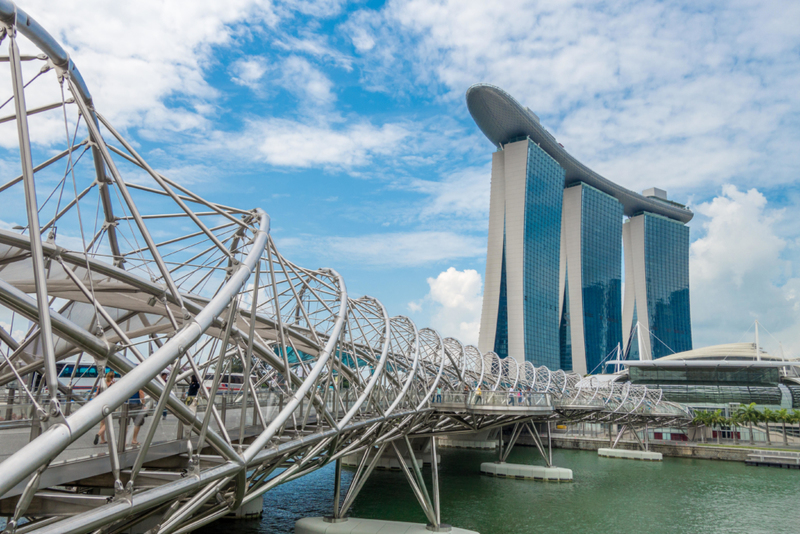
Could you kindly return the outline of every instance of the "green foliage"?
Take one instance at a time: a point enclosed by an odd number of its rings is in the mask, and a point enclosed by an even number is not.
[[[784,408],[775,412],[776,421],[783,423],[791,423],[792,414],[786,409]]]
[[[756,403],[751,403],[746,405],[741,405],[736,412],[736,416],[739,421],[746,423],[753,423],[761,421],[761,414],[756,408]]]
[[[760,413],[760,421],[766,423],[775,422],[779,422],[778,416],[778,412],[774,410],[768,408],[764,408]]]

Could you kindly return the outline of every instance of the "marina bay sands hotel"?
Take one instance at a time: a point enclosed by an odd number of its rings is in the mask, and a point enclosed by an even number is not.
[[[580,163],[542,126],[536,115],[498,87],[481,84],[470,87],[466,96],[469,111],[482,132],[498,149],[492,157],[489,235],[479,346],[481,351],[493,350],[501,357],[510,356],[554,369],[573,370],[582,374],[603,372],[603,360],[615,359],[618,344],[630,359],[652,359],[692,349],[689,286],[689,222],[694,214],[681,204],[668,200],[666,192],[655,188],[637,194],[608,180]],[[622,295],[624,251],[624,303]]]

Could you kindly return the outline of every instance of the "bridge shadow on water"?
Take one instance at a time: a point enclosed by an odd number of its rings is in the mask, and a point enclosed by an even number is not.
[[[487,477],[479,474],[480,462],[490,461],[497,455],[489,452],[443,449],[440,469],[442,512],[442,521],[485,534],[570,533],[594,534],[621,532],[673,533],[694,532],[717,533],[783,533],[798,532],[797,504],[800,500],[800,478],[798,471],[750,467],[734,462],[665,458],[663,462],[646,462],[600,458],[593,452],[554,450],[554,465],[573,469],[576,481],[569,483],[548,483]],[[293,532],[294,522],[301,517],[329,515],[331,511],[334,469],[330,466],[268,492],[264,499],[264,516],[259,520],[224,520],[197,531],[201,534],[285,534]],[[400,471],[375,471],[354,503],[351,515],[358,517],[424,523],[425,517]],[[507,460],[513,463],[543,464],[534,448],[516,447]],[[343,472],[343,494],[349,484],[353,471],[345,468]],[[430,484],[430,468],[426,467],[423,473]]]

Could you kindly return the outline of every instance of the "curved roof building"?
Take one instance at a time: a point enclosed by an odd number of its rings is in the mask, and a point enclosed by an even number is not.
[[[540,123],[538,117],[530,110],[500,88],[489,84],[475,84],[468,89],[466,95],[467,106],[477,125],[490,141],[498,148],[512,141],[527,137],[537,144],[565,170],[565,186],[583,182],[615,198],[622,204],[625,216],[631,216],[643,212],[649,212],[685,223],[689,222],[693,216],[692,212],[680,204],[652,197],[646,197],[616,184],[588,168],[568,153]]]
[[[479,128],[498,150],[492,156],[489,238],[479,348],[541,365],[588,373],[602,373],[603,363],[614,358],[621,347],[634,358],[653,359],[692,348],[688,274],[689,228],[685,225],[694,215],[685,206],[668,200],[665,192],[654,188],[640,195],[608,180],[579,162],[543,127],[535,114],[499,87],[477,83],[466,92],[467,107]],[[625,303],[621,302],[623,249],[625,265]]]

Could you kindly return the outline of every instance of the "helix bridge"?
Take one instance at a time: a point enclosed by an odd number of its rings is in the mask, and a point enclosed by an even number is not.
[[[152,533],[186,533],[260,500],[272,488],[335,462],[337,478],[331,517],[343,519],[380,457],[395,452],[432,526],[439,526],[438,494],[430,501],[413,454],[408,467],[400,450],[411,450],[417,441],[434,439],[532,423],[594,423],[680,425],[690,416],[684,407],[662,400],[660,390],[585,377],[483,352],[399,316],[392,316],[376,298],[349,296],[344,279],[334,269],[301,267],[280,254],[270,234],[270,216],[259,208],[241,209],[216,203],[194,194],[184,182],[157,172],[95,106],[79,69],[55,38],[13,2],[0,0],[0,42],[9,52],[0,63],[0,132],[6,156],[0,188],[0,354],[0,515],[6,517],[6,533],[128,532],[143,524]],[[147,395],[149,417],[137,446],[130,446],[129,400],[141,390]],[[338,480],[343,458],[354,458],[355,476],[344,496]],[[76,371],[81,365],[92,371],[88,392],[76,389]],[[198,379],[197,401],[187,404],[184,397],[193,377]],[[240,387],[222,388],[240,374]],[[100,426],[105,426],[104,444],[96,442]],[[219,176],[216,180],[233,183],[235,177]],[[105,381],[109,369],[117,379]]]

